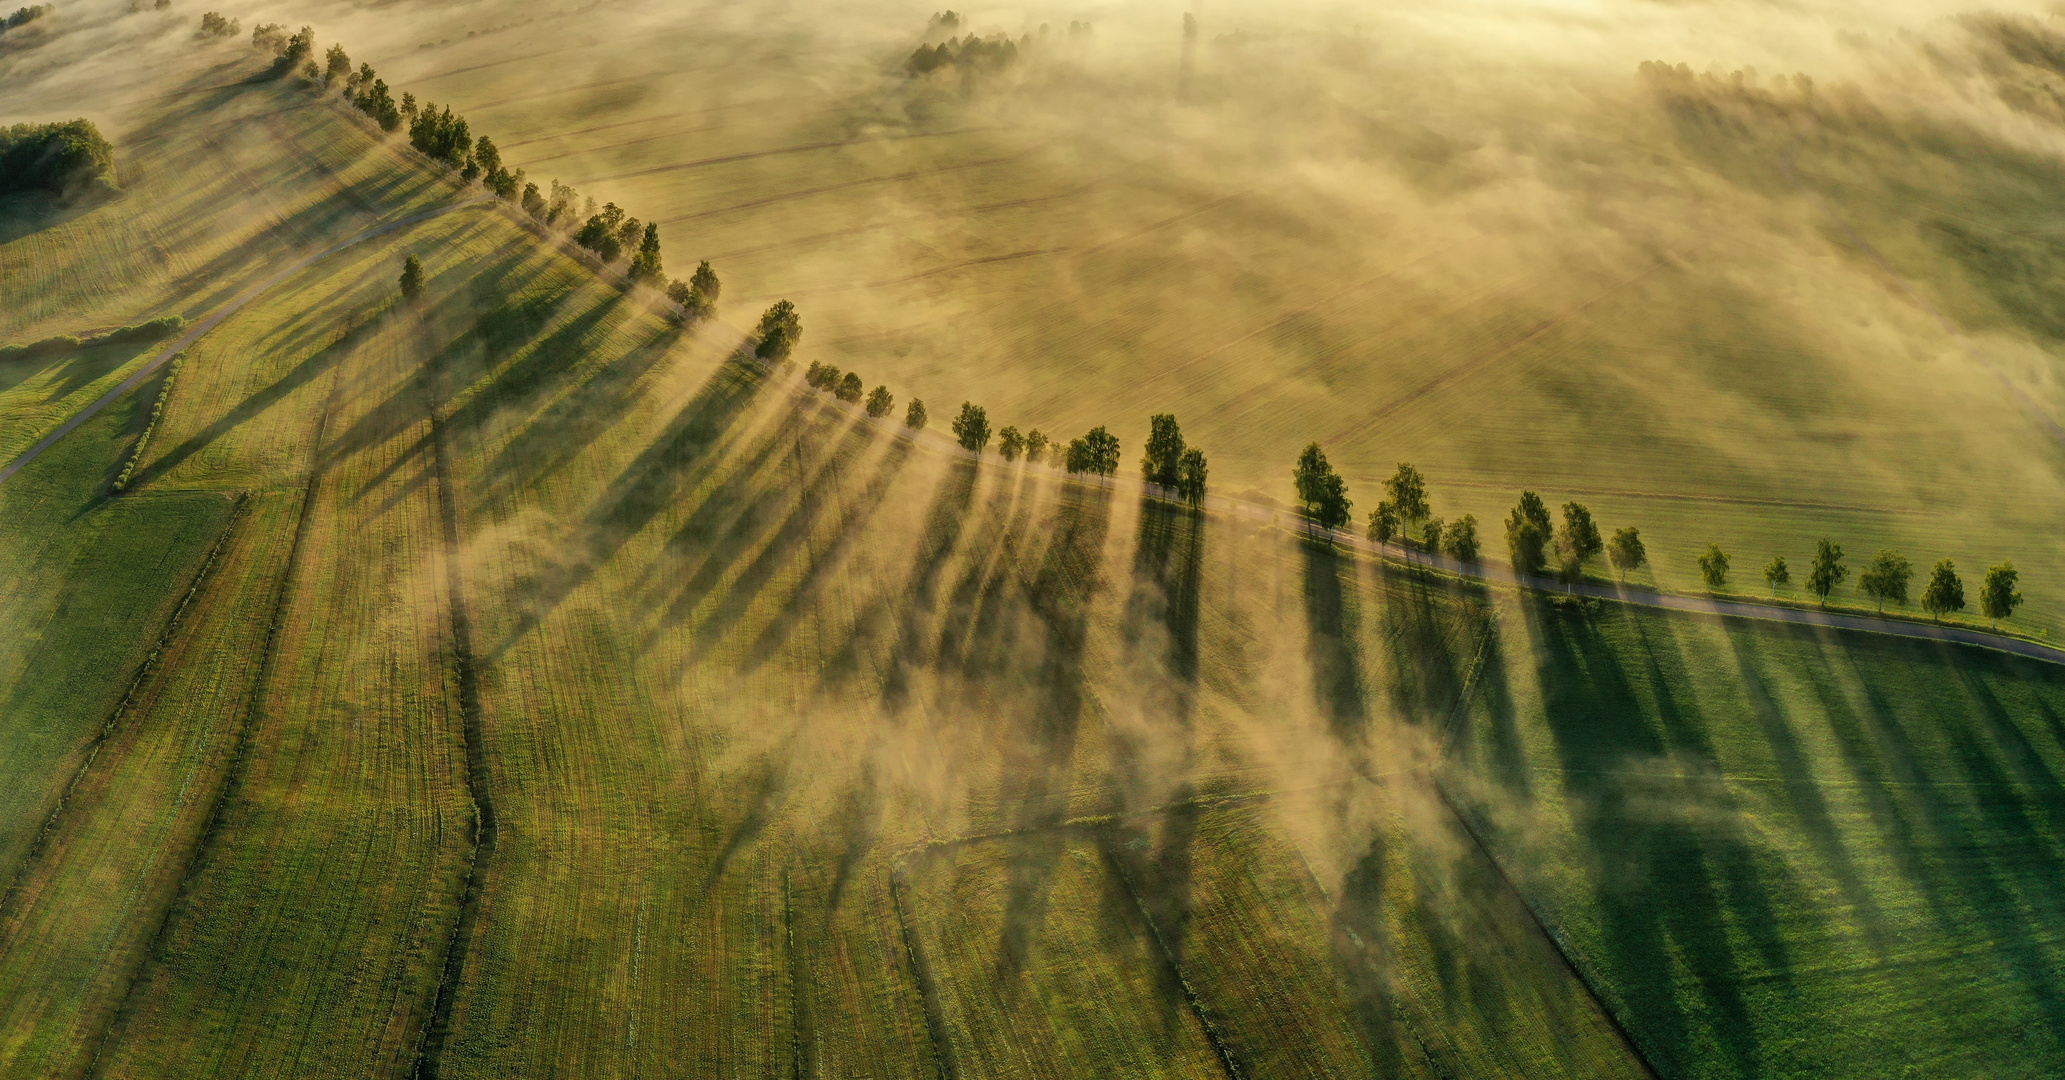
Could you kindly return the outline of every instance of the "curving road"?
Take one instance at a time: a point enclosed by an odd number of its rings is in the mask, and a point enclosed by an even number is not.
[[[493,195],[484,195],[379,225],[294,261],[257,284],[252,286],[192,326],[188,331],[144,365],[0,470],[0,482],[5,482],[52,445],[139,384],[213,327],[280,282],[324,257],[411,224],[493,201]]]

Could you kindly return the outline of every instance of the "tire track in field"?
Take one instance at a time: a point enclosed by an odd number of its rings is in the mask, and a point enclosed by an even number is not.
[[[327,468],[320,450],[337,398],[341,379],[333,372],[313,441],[310,468],[285,565],[274,588],[272,610],[258,658],[259,669],[240,714],[224,775],[171,900],[165,908],[103,1030],[91,1041],[95,1047],[84,1076],[89,1080],[99,1077],[103,1056],[131,1015],[131,1003],[153,959],[162,951],[177,914],[191,899],[195,883],[245,774],[253,724],[264,703],[275,672],[281,628],[308,531],[314,501]]]
[[[1437,391],[1486,369],[1554,330],[1569,324],[1581,314],[1598,303],[1641,281],[1658,270],[1674,264],[1671,258],[1659,258],[1648,267],[1615,283],[1554,317],[1543,321],[1511,341],[1472,361],[1468,361],[1425,382],[1419,386],[1365,414],[1349,426],[1330,436],[1327,442],[1338,442],[1358,433]]]
[[[254,285],[196,323],[188,331],[133,373],[0,470],[0,483],[4,483],[60,439],[89,420],[100,411],[135,387],[204,334],[271,288],[324,257],[409,225],[493,201],[495,196],[484,194],[461,202],[440,207],[373,227],[321,250],[296,260]]]
[[[618,173],[575,179],[574,183],[591,184],[705,167],[742,161],[858,145],[938,138],[1002,129],[995,125],[982,125],[941,131],[834,140],[744,152],[650,167]]]
[[[707,218],[772,204],[870,185],[900,182],[920,177],[1010,162],[1024,157],[1033,151],[1028,150],[1014,154],[949,165],[931,167],[883,176],[866,178],[776,194],[710,210],[700,211],[659,221],[659,225],[670,225]]]
[[[466,757],[465,783],[474,808],[466,875],[458,915],[446,945],[437,991],[409,1077],[413,1080],[437,1080],[450,1031],[450,1016],[478,927],[488,865],[492,862],[498,834],[498,822],[492,798],[485,745],[475,651],[460,548],[461,540],[448,451],[439,404],[429,402],[430,440],[441,531],[440,560],[446,581],[447,597]]]

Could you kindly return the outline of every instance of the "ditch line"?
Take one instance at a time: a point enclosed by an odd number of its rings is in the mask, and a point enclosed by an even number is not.
[[[889,869],[891,899],[897,917],[908,965],[917,986],[936,1071],[941,1080],[958,1080],[958,1071],[945,1030],[945,1023],[936,984],[911,924],[908,906],[904,901],[905,869],[902,858],[892,858]]]
[[[326,469],[322,455],[323,442],[338,394],[339,380],[334,372],[311,446],[310,471],[285,565],[279,578],[259,658],[259,671],[250,690],[236,732],[233,750],[201,833],[192,850],[171,903],[167,904],[109,1021],[94,1041],[94,1052],[83,1075],[90,1079],[100,1076],[104,1052],[132,1014],[131,1007],[147,965],[161,953],[177,912],[191,900],[196,879],[225,818],[230,801],[241,785],[247,767],[253,722],[264,702],[276,668],[278,640],[291,590],[300,564],[315,499]]]
[[[1099,830],[1099,848],[1109,867],[1119,878],[1149,931],[1168,973],[1179,985],[1189,1007],[1219,1059],[1230,1080],[1245,1080],[1245,1074],[1238,1064],[1217,1025],[1208,1015],[1200,994],[1186,977],[1123,861],[1116,853],[1112,830],[1108,826]]]

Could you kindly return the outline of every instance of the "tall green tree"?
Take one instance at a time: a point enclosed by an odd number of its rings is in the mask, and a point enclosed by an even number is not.
[[[1473,564],[1478,561],[1480,542],[1478,536],[1477,520],[1473,515],[1467,514],[1448,525],[1444,538],[1443,551],[1462,564]]]
[[[1024,437],[1016,426],[1007,426],[998,433],[999,454],[1006,462],[1016,461],[1024,449]]]
[[[709,304],[714,305],[718,299],[721,291],[721,282],[708,261],[703,259],[689,280],[690,286],[699,293]]]
[[[1585,563],[1600,553],[1604,546],[1600,531],[1586,506],[1573,501],[1563,505],[1563,522],[1556,535],[1556,547],[1562,574],[1566,580],[1574,582],[1582,578]]]
[[[1422,531],[1420,527],[1431,515],[1424,478],[1414,466],[1406,462],[1398,462],[1394,475],[1384,483],[1388,501],[1397,517],[1401,533],[1408,541]]]
[[[638,251],[631,260],[628,276],[633,282],[663,282],[665,277],[663,270],[659,236],[656,222],[644,225]]]
[[[1400,535],[1400,524],[1395,507],[1389,500],[1381,500],[1368,516],[1367,537],[1372,544],[1381,546],[1388,545]]]
[[[1178,480],[1181,460],[1185,446],[1176,417],[1172,414],[1158,414],[1151,417],[1149,434],[1142,461],[1143,478],[1148,482],[1165,487],[1174,487]]]
[[[1908,560],[1898,552],[1887,549],[1882,549],[1875,554],[1859,577],[1859,588],[1876,600],[1881,614],[1888,599],[1904,606],[1908,599],[1908,586],[1913,572]]]
[[[866,410],[870,417],[879,418],[887,415],[893,408],[895,398],[884,386],[878,386],[870,392],[867,401]]]
[[[326,65],[323,74],[323,78],[326,84],[333,82],[339,78],[348,77],[351,73],[351,63],[347,54],[341,44],[333,44],[325,55]]]
[[[1944,615],[1965,608],[1964,588],[1951,559],[1945,557],[1933,567],[1930,578],[1923,589],[1921,600],[1922,607],[1938,620]]]
[[[1027,433],[1024,452],[1028,464],[1037,464],[1044,463],[1050,441],[1046,435],[1038,429],[1032,429]]]
[[[1825,538],[1817,541],[1817,549],[1807,580],[1808,587],[1825,605],[1830,594],[1848,575],[1848,569],[1843,564],[1844,551],[1840,546]]]
[[[1115,475],[1121,456],[1119,440],[1101,425],[1069,444],[1065,460],[1067,471],[1105,476]]]
[[[2018,573],[2010,560],[1989,568],[1981,588],[1981,609],[1996,630],[1999,620],[2012,617],[2013,610],[2023,602],[2023,596],[2016,589]]]
[[[906,412],[905,422],[908,427],[914,430],[921,430],[927,425],[928,419],[927,411],[921,399],[913,398],[908,404]]]
[[[983,408],[964,402],[957,417],[952,421],[951,428],[958,442],[963,448],[979,455],[987,444],[992,433]]]
[[[1311,443],[1302,451],[1294,470],[1294,486],[1308,520],[1329,533],[1347,523],[1352,502],[1348,497],[1345,481],[1334,469],[1317,443]]]
[[[1506,537],[1514,570],[1521,575],[1539,574],[1545,566],[1548,547],[1553,538],[1553,527],[1549,511],[1541,498],[1533,491],[1523,491],[1518,503],[1510,513],[1506,523]]]
[[[849,372],[844,375],[835,392],[835,396],[841,401],[848,403],[854,403],[861,400],[864,390],[864,383],[857,373]]]
[[[1774,555],[1772,559],[1764,568],[1764,573],[1771,590],[1771,595],[1775,598],[1776,590],[1779,586],[1789,583],[1790,578],[1789,567],[1782,555]]]
[[[1607,545],[1609,560],[1619,573],[1624,582],[1628,573],[1647,563],[1646,549],[1636,527],[1626,527],[1616,531]]]
[[[1193,447],[1185,450],[1179,461],[1176,487],[1179,498],[1192,507],[1202,507],[1207,494],[1208,466],[1205,454],[1200,449]]]
[[[1730,565],[1730,557],[1714,543],[1710,543],[1707,549],[1697,557],[1697,562],[1704,582],[1709,591],[1719,592],[1726,587]]]
[[[422,289],[423,277],[422,266],[417,256],[410,254],[405,259],[404,265],[399,281],[399,287],[405,301],[414,299]]]
[[[1420,542],[1423,549],[1430,554],[1439,552],[1447,524],[1440,518],[1429,516],[1422,525]]]
[[[787,359],[800,339],[801,330],[800,319],[795,307],[790,301],[782,299],[764,312],[756,329],[757,344],[754,350],[755,356],[763,360],[781,361]]]

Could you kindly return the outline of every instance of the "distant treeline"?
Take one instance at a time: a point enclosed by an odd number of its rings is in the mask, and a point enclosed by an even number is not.
[[[92,191],[114,191],[112,148],[90,120],[82,119],[42,124],[20,124],[0,129],[0,195],[45,190],[66,199]]]
[[[45,5],[35,5],[20,8],[4,18],[0,18],[0,34],[31,22],[47,14],[50,9]]]
[[[58,335],[27,344],[0,346],[0,362],[34,358],[103,345],[139,342],[154,342],[171,336],[185,327],[185,320],[178,316],[167,316],[141,323],[122,327],[99,335],[82,338],[72,335]]]

